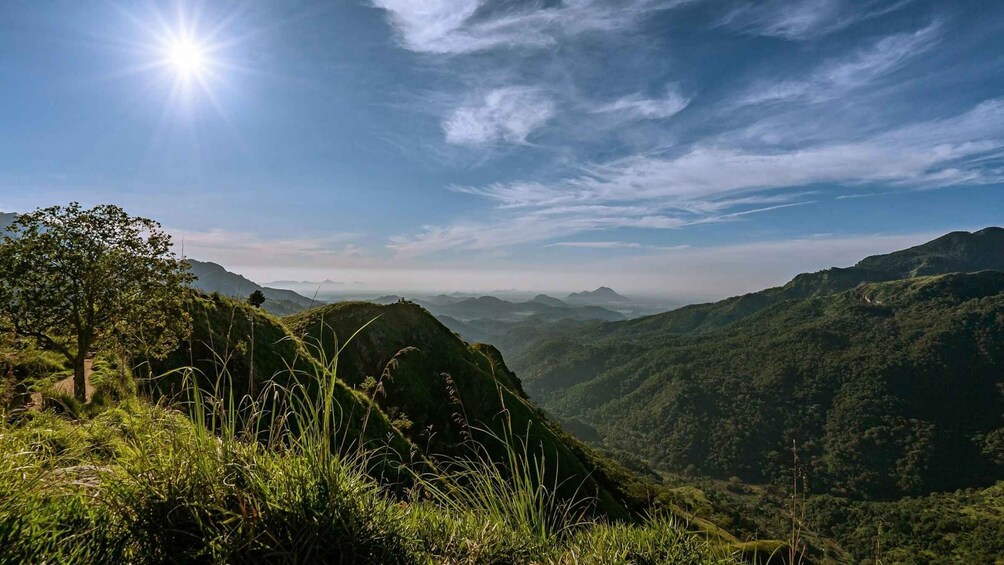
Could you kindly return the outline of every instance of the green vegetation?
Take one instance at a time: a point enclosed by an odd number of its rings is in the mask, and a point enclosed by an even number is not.
[[[736,563],[737,552],[715,540],[687,532],[686,525],[662,513],[633,524],[612,524],[586,516],[587,497],[572,501],[556,495],[553,467],[530,455],[536,448],[507,434],[494,438],[506,451],[502,461],[474,455],[444,459],[438,472],[413,472],[410,489],[399,490],[372,475],[370,459],[387,456],[379,445],[343,452],[345,432],[333,397],[311,392],[331,388],[338,380],[333,370],[316,365],[316,387],[284,389],[290,401],[285,412],[263,410],[271,395],[264,393],[248,412],[233,411],[227,398],[207,394],[187,380],[179,410],[133,398],[83,420],[43,411],[25,413],[1,422],[0,426],[0,562],[189,562],[490,563]],[[246,431],[266,428],[275,432],[266,443]]]
[[[1004,272],[1004,229],[990,228],[974,233],[957,232],[909,250],[865,259],[854,267],[800,275],[783,287],[627,322],[586,326],[547,337],[527,330],[531,344],[506,345],[528,393],[578,435],[612,453],[627,453],[680,478],[669,480],[680,487],[699,485],[703,506],[666,494],[668,500],[740,535],[783,537],[790,528],[791,445],[797,441],[807,493],[802,523],[817,560],[845,551],[856,560],[874,559],[876,543],[898,562],[985,562],[1004,553],[991,539],[1004,531],[995,483],[1004,479]],[[984,272],[941,274],[955,269]]]
[[[606,445],[640,454],[661,467],[723,478],[734,476],[750,482],[775,482],[789,475],[791,440],[799,441],[815,491],[883,499],[986,484],[1002,476],[998,451],[1004,410],[1001,382],[1004,348],[1004,273],[983,272],[870,284],[848,292],[780,304],[713,334],[573,343],[571,336],[539,350],[524,378],[526,388],[556,414],[574,416],[598,430]]]
[[[811,495],[804,502],[802,538],[809,544],[814,562],[859,563],[897,563],[915,565],[931,563],[997,563],[1004,554],[1004,481],[993,486],[939,493],[890,501],[862,501],[826,494]],[[786,509],[792,504],[787,489],[772,485],[753,485],[734,480],[723,481],[681,476],[667,476],[667,483],[680,485],[669,489],[664,496],[687,511],[705,517],[739,535],[763,538],[784,537],[790,529],[790,515]]]
[[[789,300],[798,300],[845,291],[866,283],[889,281],[912,277],[987,270],[1004,271],[1004,228],[992,227],[972,233],[953,232],[927,243],[894,253],[869,257],[850,268],[833,268],[813,273],[800,274],[786,285],[731,298],[714,303],[693,305],[657,315],[605,326],[603,332],[609,337],[638,338],[644,336],[657,336],[669,333],[703,333],[713,331],[757,313],[770,306]]]
[[[669,509],[645,516],[630,513],[620,491],[601,491],[599,476],[622,487],[642,481],[562,434],[523,398],[520,385],[492,347],[467,346],[416,305],[400,304],[371,311],[372,305],[350,305],[304,314],[299,321],[321,320],[329,333],[301,341],[280,320],[248,304],[218,295],[207,296],[192,292],[184,303],[192,322],[191,333],[178,350],[139,372],[164,375],[140,381],[140,398],[127,391],[87,407],[45,402],[52,409],[11,413],[0,425],[0,562],[316,561],[358,563],[736,563],[742,551],[733,537],[687,521]],[[364,359],[381,359],[397,346],[396,338],[443,347],[455,360],[432,356],[431,365],[450,369],[456,377],[452,395],[467,402],[469,435],[458,445],[436,438],[421,448],[401,434],[415,429],[399,411],[391,418],[374,400],[390,408],[375,387],[351,390]],[[57,358],[40,364],[35,349],[10,347],[4,358],[19,370],[37,376],[55,370],[50,379],[33,379],[40,390],[63,374]],[[405,361],[379,384],[387,392],[419,376]],[[493,387],[492,419],[479,426],[482,403],[472,397]],[[94,377],[101,382],[120,372],[100,357]],[[436,406],[433,398],[427,409],[445,413],[456,405]],[[449,422],[443,436],[459,425]]]
[[[232,297],[185,288],[188,277],[155,224],[107,206],[85,211],[74,205],[19,216],[0,246],[0,531],[0,562],[92,562],[591,563],[846,563],[993,562],[1004,552],[1004,272],[940,274],[940,270],[998,266],[1004,230],[950,235],[917,248],[794,279],[786,287],[625,323],[585,322],[556,329],[521,320],[505,336],[526,370],[521,381],[492,346],[466,343],[421,306],[402,300],[391,304],[343,303],[309,309],[295,296],[289,308],[254,286]],[[577,435],[599,445],[618,462],[565,433],[528,398],[524,386]],[[273,302],[298,312],[280,319],[266,309]]]
[[[384,306],[367,303],[340,303],[311,310],[285,319],[294,333],[309,343],[318,343],[329,358],[356,329],[365,326],[341,351],[339,358],[340,377],[348,386],[366,391],[401,430],[428,454],[458,455],[470,450],[470,443],[486,447],[485,456],[497,458],[504,454],[503,444],[492,439],[507,433],[519,442],[530,442],[559,474],[559,490],[568,497],[577,492],[596,498],[601,511],[611,517],[626,518],[628,508],[640,510],[648,498],[631,491],[643,491],[626,473],[598,457],[595,453],[551,423],[526,397],[521,384],[492,346],[466,344],[419,305],[403,301]]]
[[[191,279],[182,263],[172,254],[170,239],[155,221],[129,216],[119,207],[105,205],[86,210],[75,202],[65,207],[56,206],[17,216],[0,243],[0,332],[7,328],[19,337],[34,340],[43,348],[63,355],[74,369],[73,391],[77,401],[85,401],[85,362],[97,348],[116,349],[123,354],[130,352],[149,358],[161,356],[172,349],[178,335],[183,334],[188,322],[181,305],[182,289]]]

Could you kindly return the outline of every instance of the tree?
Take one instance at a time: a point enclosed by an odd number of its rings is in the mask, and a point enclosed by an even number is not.
[[[248,299],[248,303],[252,306],[257,308],[262,306],[266,302],[266,298],[264,294],[261,290],[255,290],[249,295]]]
[[[18,336],[34,339],[40,346],[63,354],[73,367],[75,397],[85,401],[85,361],[97,348],[118,346],[120,351],[141,352],[149,358],[164,356],[175,347],[191,324],[184,307],[185,287],[195,279],[188,271],[188,266],[171,252],[170,237],[152,220],[130,216],[119,207],[104,204],[85,211],[77,202],[66,206],[53,206],[17,216],[8,233],[0,239],[0,326],[7,325]]]

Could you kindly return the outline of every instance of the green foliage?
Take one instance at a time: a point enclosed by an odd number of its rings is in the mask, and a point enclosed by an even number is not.
[[[145,357],[158,357],[173,348],[177,336],[183,333],[188,320],[181,308],[181,289],[191,280],[183,265],[170,251],[170,238],[154,221],[129,216],[120,208],[108,204],[85,211],[77,202],[64,207],[56,206],[17,216],[0,244],[0,323],[9,326],[17,336],[34,339],[43,347],[60,353],[73,364],[75,396],[84,401],[84,360],[95,348],[116,346],[124,350],[141,351]]]
[[[381,451],[360,450],[349,456],[338,451],[328,434],[341,433],[326,424],[334,414],[333,400],[300,389],[292,390],[288,412],[253,411],[259,420],[252,427],[284,427],[283,421],[311,422],[286,430],[287,441],[279,445],[265,444],[239,432],[248,423],[234,412],[218,413],[216,408],[233,402],[205,394],[190,381],[185,390],[189,414],[132,400],[87,420],[70,421],[50,413],[29,414],[15,423],[0,421],[0,562],[105,562],[155,563],[176,562],[493,563],[734,563],[728,552],[685,532],[683,528],[662,518],[631,526],[610,526],[587,522],[563,504],[553,505],[525,456],[525,443],[510,450],[513,458],[505,473],[487,459],[472,459],[461,473],[423,474],[419,486],[400,497],[367,474],[369,457],[382,457]],[[329,373],[321,373],[318,388],[330,387]]]
[[[542,345],[531,359],[525,361],[524,383],[530,393],[559,415],[576,416],[599,431],[606,445],[640,454],[663,467],[724,478],[734,475],[751,482],[772,482],[787,474],[786,446],[795,438],[803,449],[814,491],[841,493],[856,497],[887,498],[986,484],[1003,474],[993,455],[1004,412],[1002,385],[1004,350],[1004,273],[982,272],[866,285],[840,294],[782,303],[746,320],[705,336],[664,335],[634,339],[591,337]]]
[[[30,395],[39,388],[52,381],[57,374],[65,371],[66,359],[59,354],[38,349],[29,342],[14,340],[12,336],[0,333],[0,418],[6,412],[23,408],[31,400]]]
[[[264,294],[261,290],[254,290],[248,297],[248,303],[252,306],[257,307],[261,307],[267,300]]]
[[[306,343],[318,343],[329,357],[339,349],[339,378],[370,396],[388,414],[406,414],[410,424],[404,434],[432,457],[469,455],[471,441],[488,449],[483,455],[497,461],[506,461],[508,454],[496,437],[505,436],[517,442],[526,442],[533,457],[545,458],[560,474],[557,489],[567,498],[580,493],[596,498],[600,511],[621,519],[644,507],[648,500],[631,489],[636,478],[609,462],[603,461],[591,450],[559,429],[526,397],[519,379],[508,369],[497,350],[489,345],[468,345],[417,304],[402,302],[382,306],[368,303],[341,303],[318,308],[285,318],[294,333],[303,336]],[[365,325],[364,329],[342,348],[343,339]]]
[[[244,399],[258,398],[267,390],[280,395],[271,400],[278,407],[290,402],[289,391],[297,391],[330,402],[327,406],[335,420],[332,425],[342,431],[341,437],[387,445],[404,461],[417,449],[394,428],[386,414],[365,395],[351,389],[340,379],[333,376],[334,368],[338,361],[337,350],[326,351],[318,346],[305,346],[279,319],[246,303],[216,294],[210,297],[191,290],[185,299],[185,308],[192,321],[192,330],[178,349],[163,359],[151,362],[150,373],[157,376],[144,382],[146,392],[157,398],[173,401],[181,398],[191,384],[214,393],[218,397],[235,399],[235,407],[219,406],[219,412],[240,412],[246,419],[253,416]]]
[[[263,287],[235,273],[228,271],[219,264],[186,258],[185,262],[190,266],[190,272],[197,278],[191,283],[192,287],[209,294],[218,293],[231,298],[243,299],[259,291],[266,300],[261,306],[270,313],[279,316],[295,313],[317,305],[317,301],[300,295],[293,291],[282,289]]]
[[[810,560],[815,563],[899,563],[910,564],[937,563],[995,563],[1004,552],[1004,481],[984,489],[968,489],[889,501],[865,501],[825,494],[810,495],[805,501],[803,537],[810,543]],[[669,481],[683,485],[666,494],[678,500],[678,496],[698,501],[694,511],[720,525],[728,527],[737,535],[759,538],[759,544],[770,544],[769,538],[783,538],[790,527],[790,517],[785,509],[792,503],[785,489],[770,486],[739,484],[688,477],[671,477]]]
[[[917,276],[926,276],[987,270],[1004,271],[1004,228],[991,227],[977,232],[954,232],[913,248],[884,255],[871,256],[848,268],[832,268],[813,273],[802,273],[785,285],[731,298],[713,303],[692,305],[658,315],[645,317],[619,324],[606,324],[601,331],[609,337],[636,339],[642,337],[656,337],[670,333],[704,333],[713,331],[753,315],[773,305],[789,300],[799,300],[847,291],[863,284],[890,281]]]

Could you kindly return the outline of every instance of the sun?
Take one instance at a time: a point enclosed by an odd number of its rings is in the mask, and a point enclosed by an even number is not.
[[[174,70],[178,77],[184,80],[201,77],[207,70],[210,63],[206,48],[193,38],[176,38],[167,43],[165,56],[167,64]]]
[[[207,63],[204,48],[195,41],[187,39],[182,39],[174,42],[168,46],[168,59],[176,71],[181,75],[187,77],[198,75],[204,71]]]

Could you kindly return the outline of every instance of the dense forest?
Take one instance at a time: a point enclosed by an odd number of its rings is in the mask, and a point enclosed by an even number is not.
[[[784,519],[767,520],[749,511],[760,506],[784,509],[794,470],[808,493],[806,524],[822,538],[835,539],[859,559],[872,558],[880,538],[900,557],[927,554],[915,562],[959,559],[953,547],[982,549],[984,557],[1003,551],[987,538],[1004,538],[997,487],[1004,474],[1004,229],[990,228],[975,233],[955,232],[915,248],[862,260],[856,266],[799,275],[785,286],[626,322],[588,325],[551,335],[526,330],[527,342],[514,341],[510,360],[530,395],[580,437],[613,453],[629,453],[687,484],[702,483],[705,495],[716,501],[704,514],[753,532],[782,532]],[[953,507],[958,500],[986,502],[987,523]],[[736,489],[762,493],[756,497],[735,495]],[[918,516],[940,516],[933,522]],[[958,543],[941,543],[948,536]]]
[[[881,499],[984,484],[1000,476],[1001,440],[1004,436],[1004,397],[1000,389],[1004,343],[1004,272],[979,272],[870,284],[844,293],[779,304],[713,334],[570,345],[568,336],[552,346],[562,354],[543,354],[524,375],[525,387],[550,409],[594,425],[605,442],[622,449],[636,450],[662,466],[725,478],[735,476],[753,482],[772,481],[788,474],[791,441],[799,443],[814,482],[827,491]]]

